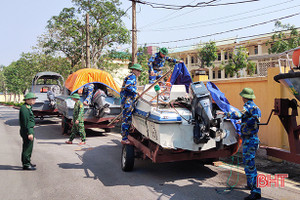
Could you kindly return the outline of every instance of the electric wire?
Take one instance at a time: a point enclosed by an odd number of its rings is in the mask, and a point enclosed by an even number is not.
[[[215,0],[209,2],[205,2],[199,3],[195,5],[186,5],[180,6],[174,5],[160,4],[160,5],[156,3],[149,2],[137,0],[128,0],[131,1],[135,1],[135,2],[150,6],[153,8],[159,8],[175,10],[179,10],[185,8],[205,7],[211,7],[222,6],[231,5],[242,4],[247,3],[261,1],[259,0],[251,0],[235,2],[215,4],[209,4],[211,3],[215,1]],[[158,6],[155,6],[156,5]]]
[[[167,20],[164,18],[169,17],[169,19],[173,18],[171,16],[176,13],[180,11],[178,10],[177,10],[175,11],[170,14],[165,15],[164,17],[160,17],[159,19],[155,21],[145,25],[140,28],[140,29],[144,29],[142,28],[150,26],[154,24],[158,24],[163,22]],[[195,1],[197,0],[193,0],[193,1],[188,4],[190,4],[194,2]],[[160,20],[163,19],[165,20]]]
[[[296,0],[289,0],[284,2],[276,4],[275,4],[268,6],[253,10],[250,10],[246,12],[243,12],[231,15],[224,16],[216,18],[210,19],[210,21],[216,21],[221,19],[235,17],[235,16],[244,15],[246,14],[255,12],[271,8],[272,7],[273,7],[287,3],[289,3]],[[208,21],[206,20],[204,21],[196,22],[188,24],[175,26],[169,27],[165,27],[165,29],[180,27],[188,26],[198,24],[204,24]],[[171,17],[167,19],[161,20],[158,21],[161,23],[162,23],[166,21],[169,21],[169,19],[173,19],[177,17],[181,17],[186,14],[190,14],[192,11],[189,12],[175,16],[171,18]],[[146,26],[156,25],[155,22],[153,23]],[[144,30],[142,29],[147,25],[140,27],[140,30]],[[193,10],[196,11],[196,10],[200,10],[198,9]],[[157,24],[159,24],[158,22]]]
[[[215,33],[199,36],[191,38],[182,39],[169,41],[164,42],[160,42],[146,43],[149,44],[153,44],[151,45],[158,44],[164,44],[178,42],[186,41],[203,38],[206,37],[217,35],[221,35],[222,34],[236,31],[250,28],[254,27],[259,26],[273,22],[274,22],[289,18],[296,16],[300,14],[300,12],[299,12],[289,15],[277,18],[262,22],[253,24],[251,25],[246,26],[233,29],[228,30]]]
[[[300,5],[296,5],[298,6],[289,7],[284,9],[281,9],[273,11],[266,13],[258,14],[237,19],[227,20],[219,22],[210,23],[199,26],[189,26],[177,28],[173,27],[173,28],[168,27],[170,28],[156,29],[148,29],[141,30],[144,32],[157,31],[161,32],[162,31],[169,31],[180,30],[184,30],[192,28],[198,28],[210,26],[215,25],[219,25],[217,24],[223,23],[221,24],[227,23],[239,21],[247,19],[252,18],[258,17],[271,14],[274,13],[283,11],[295,8],[300,6]]]

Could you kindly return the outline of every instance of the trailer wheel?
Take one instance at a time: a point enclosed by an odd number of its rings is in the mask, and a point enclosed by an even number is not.
[[[105,133],[111,132],[111,128],[104,128]]]
[[[122,150],[121,162],[121,166],[122,170],[127,172],[128,171],[132,171],[134,166],[134,146],[132,145],[123,145]]]

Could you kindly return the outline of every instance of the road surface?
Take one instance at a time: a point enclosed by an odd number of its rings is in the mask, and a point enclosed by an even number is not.
[[[169,199],[176,200],[199,200],[203,199],[210,200],[235,200],[242,199],[250,193],[244,189],[246,181],[243,171],[234,169],[229,183],[234,184],[239,174],[239,179],[235,189],[230,192],[225,192],[227,179],[230,173],[230,167],[222,166],[203,165],[197,161],[156,164],[148,160],[136,160],[133,172],[123,172],[120,166],[121,152],[120,135],[116,133],[103,133],[95,131],[89,131],[86,145],[82,146],[77,145],[79,138],[74,139],[75,144],[69,145],[64,143],[69,137],[61,134],[60,119],[56,118],[42,120],[36,119],[37,124],[35,128],[36,137],[34,145],[32,160],[37,166],[37,171],[22,171],[20,158],[21,152],[21,139],[19,135],[18,110],[13,108],[0,105],[0,200],[34,199],[53,200],[57,199],[72,200],[161,200]],[[290,182],[283,188],[262,188],[262,199],[299,199],[300,193],[300,184]]]

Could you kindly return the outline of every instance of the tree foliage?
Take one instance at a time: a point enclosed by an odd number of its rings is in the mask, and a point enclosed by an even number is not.
[[[53,16],[48,22],[47,29],[47,33],[39,38],[40,45],[45,51],[47,53],[63,53],[71,62],[72,68],[81,61],[79,60],[83,60],[86,53],[85,44],[86,37],[85,20],[86,13],[89,13],[90,20],[90,40],[91,62],[91,66],[95,67],[103,62],[105,58],[104,53],[105,55],[104,49],[109,48],[116,44],[122,44],[129,43],[130,39],[130,35],[120,17],[125,16],[125,12],[119,8],[120,4],[119,0],[72,0],[75,6],[71,8],[64,8],[58,16]]]
[[[213,68],[214,66],[214,62],[217,58],[218,57],[217,52],[217,48],[215,42],[211,41],[209,42],[204,44],[204,46],[198,48],[198,55],[200,59],[201,63],[201,68],[204,68],[206,66],[208,68],[212,66]]]
[[[255,64],[249,63],[247,59],[248,59],[248,55],[247,50],[245,47],[241,46],[235,49],[235,53],[233,53],[229,59],[227,64],[225,64],[224,69],[225,69],[225,73],[231,76],[238,75],[239,77],[240,73],[239,75],[240,70],[244,69],[245,68],[249,70],[250,73],[255,72]]]
[[[278,32],[272,35],[272,39],[267,42],[266,45],[272,44],[271,45],[271,46],[268,50],[269,54],[276,53],[280,53],[297,47],[300,46],[300,36],[298,31],[295,27],[294,25],[287,24],[283,24],[279,21],[278,20],[275,24],[275,30]]]

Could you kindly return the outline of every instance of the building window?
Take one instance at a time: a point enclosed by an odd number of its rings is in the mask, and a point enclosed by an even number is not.
[[[213,73],[213,79],[217,78],[216,77],[216,71],[212,71]]]
[[[232,52],[228,52],[228,55],[229,59],[232,59]]]
[[[196,63],[194,61],[194,57],[192,55],[191,59],[191,63]]]
[[[188,64],[188,57],[186,57],[186,64]]]
[[[227,60],[228,58],[228,52],[225,52],[224,55],[224,59]]]
[[[257,55],[258,53],[258,46],[254,46],[254,54]]]
[[[218,79],[221,79],[221,70],[218,70]]]
[[[218,61],[221,61],[221,53],[218,53]]]

